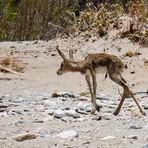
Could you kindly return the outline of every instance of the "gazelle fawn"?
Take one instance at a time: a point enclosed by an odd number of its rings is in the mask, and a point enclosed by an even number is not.
[[[67,72],[79,72],[84,75],[85,75],[85,78],[88,85],[91,96],[91,100],[93,107],[91,113],[93,114],[97,109],[98,111],[100,110],[100,106],[96,104],[96,90],[97,86],[96,77],[97,72],[104,72],[109,75],[110,79],[122,87],[123,87],[123,92],[121,100],[117,108],[114,113],[114,115],[118,115],[122,106],[123,102],[124,102],[125,98],[129,96],[133,98],[133,99],[137,105],[142,115],[145,115],[145,113],[142,109],[134,96],[132,92],[126,84],[126,82],[122,76],[121,77],[121,73],[125,67],[122,61],[117,56],[110,54],[102,53],[88,54],[83,61],[74,61],[73,56],[73,52],[71,49],[69,52],[69,59],[63,54],[61,50],[60,51],[57,45],[57,50],[59,54],[63,59],[63,61],[58,71],[57,72],[58,75],[61,75]],[[92,79],[92,86],[91,83],[91,77]]]

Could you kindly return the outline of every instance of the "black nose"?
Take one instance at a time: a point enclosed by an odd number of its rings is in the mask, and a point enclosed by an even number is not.
[[[61,75],[61,72],[59,71],[57,71],[57,75]]]

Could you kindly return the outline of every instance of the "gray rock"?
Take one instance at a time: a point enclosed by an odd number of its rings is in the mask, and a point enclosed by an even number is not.
[[[54,113],[54,109],[49,109],[45,112],[49,115],[53,115]]]
[[[52,116],[45,116],[42,120],[45,122],[49,121],[53,121],[54,119],[54,117]]]
[[[91,119],[93,120],[99,121],[103,118],[101,116],[98,116],[93,118]]]
[[[31,122],[33,123],[44,123],[44,121],[42,120],[35,119],[35,120]]]
[[[83,110],[88,112],[92,110],[92,103],[90,102],[80,102],[78,105],[79,109]]]
[[[1,135],[0,140],[6,140],[6,137],[2,137]]]
[[[131,139],[137,140],[139,138],[135,135],[130,135],[126,138]]]
[[[63,110],[59,109],[54,112],[54,117],[57,118],[62,118],[66,116],[65,112]]]
[[[145,110],[148,110],[148,104],[144,104],[143,107]]]
[[[145,141],[148,141],[148,135],[144,137]]]
[[[109,100],[111,99],[104,94],[97,94],[97,95],[96,99],[103,100]]]
[[[62,120],[60,121],[67,122],[71,121],[70,118],[69,118],[66,116],[60,119]]]
[[[24,121],[17,121],[16,125],[20,124],[24,124],[26,122]]]
[[[130,126],[130,129],[142,129],[142,127],[140,126]]]
[[[61,97],[61,100],[64,101],[68,101],[70,99],[66,97]]]
[[[54,93],[52,94],[52,98],[62,97],[65,98],[75,98],[75,96],[74,95],[67,92],[57,92],[59,93]]]
[[[85,117],[80,117],[82,118],[77,118],[76,121],[80,122],[85,121],[88,119]]]
[[[3,100],[0,99],[0,103],[3,103]]]
[[[105,113],[102,115],[102,119],[108,120],[112,120],[110,119],[113,118],[113,114],[111,113]]]
[[[74,110],[65,110],[65,114],[68,116],[72,116],[74,118],[80,118],[80,115]]]
[[[46,107],[52,106],[52,108],[56,107],[57,105],[58,104],[54,101],[48,100],[43,100],[43,104],[45,108]]]
[[[148,130],[148,124],[145,124],[143,127],[144,130]]]
[[[91,106],[87,107],[85,109],[86,112],[91,112],[92,108]]]
[[[18,110],[12,110],[12,114],[18,115],[16,114],[20,115],[24,115],[22,114],[24,113]]]
[[[37,96],[36,100],[41,100],[39,101],[43,100],[47,100],[51,97],[50,96],[49,94],[43,94],[39,96]]]
[[[74,130],[66,130],[68,131],[64,131],[52,137],[59,137],[65,139],[73,139],[73,138],[78,136],[78,133]]]
[[[0,104],[0,108],[7,108],[9,106],[5,104]]]
[[[8,113],[6,112],[0,112],[0,117],[4,117],[8,116]]]
[[[148,144],[146,144],[141,148],[148,148]]]
[[[7,108],[0,108],[0,112],[4,112],[7,111]]]

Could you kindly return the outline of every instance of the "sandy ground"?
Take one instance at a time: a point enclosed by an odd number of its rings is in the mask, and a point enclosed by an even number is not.
[[[80,38],[76,38],[60,39],[48,41],[38,41],[0,42],[0,57],[15,57],[22,60],[26,65],[25,71],[22,75],[16,74],[8,74],[0,73],[0,92],[1,104],[8,104],[8,110],[4,112],[0,112],[0,148],[7,148],[24,147],[33,148],[55,147],[64,148],[109,148],[107,147],[116,148],[140,148],[148,144],[148,112],[147,108],[148,104],[148,94],[145,93],[148,89],[148,65],[144,65],[144,59],[148,59],[148,47],[144,48],[125,39],[119,39],[115,40],[102,38],[102,39],[91,38],[87,39],[82,37]],[[123,76],[127,81],[130,87],[139,99],[138,101],[143,108],[145,107],[146,116],[141,116],[135,104],[131,98],[126,99],[120,114],[117,116],[112,115],[119,101],[118,95],[120,97],[118,89],[122,92],[121,87],[114,83],[108,77],[105,81],[105,74],[99,74],[97,78],[98,87],[97,88],[97,94],[107,95],[112,99],[108,101],[107,106],[102,108],[100,112],[95,115],[87,114],[89,115],[80,115],[79,120],[71,118],[61,119],[54,118],[53,116],[47,115],[45,121],[45,113],[50,109],[62,109],[68,107],[74,109],[81,102],[76,98],[64,102],[59,98],[52,98],[51,95],[55,92],[68,92],[78,96],[82,92],[88,90],[84,77],[78,73],[70,73],[60,76],[56,75],[56,72],[62,60],[56,50],[56,46],[58,43],[60,49],[68,56],[68,49],[75,49],[75,60],[83,59],[88,53],[96,53],[105,52],[114,54],[118,56],[128,65],[128,69],[124,70]],[[37,138],[20,142],[15,141],[13,137],[25,132],[33,132],[37,133]],[[66,130],[71,130],[71,129],[76,131],[78,135],[73,138],[66,139],[54,137],[54,135]],[[138,52],[142,55],[130,57],[124,57],[123,55],[129,51]],[[30,105],[21,103],[15,102],[21,98],[31,100]],[[12,114],[12,110],[22,111],[22,114]],[[107,117],[98,121],[97,118],[102,115]],[[44,122],[32,122],[36,119],[40,120]],[[9,102],[18,103],[17,106],[13,105]],[[23,121],[23,123],[18,124],[18,121]],[[30,111],[26,113],[25,110],[29,110]],[[110,107],[111,103],[114,107]],[[9,80],[5,78],[11,78]]]

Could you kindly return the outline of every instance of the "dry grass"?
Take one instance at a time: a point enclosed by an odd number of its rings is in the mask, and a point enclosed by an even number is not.
[[[129,51],[128,51],[122,56],[126,57],[130,57],[137,56],[141,55],[141,53],[136,51],[137,52]]]
[[[3,72],[8,73],[6,72],[13,73],[17,73],[15,72],[23,73],[25,68],[25,64],[21,61],[16,59],[16,58],[9,57],[5,57],[5,58],[0,59],[0,71]]]
[[[120,5],[116,4],[117,5],[112,5],[110,9],[112,10],[110,12],[109,10],[109,6],[106,4],[102,4],[97,6],[99,7],[95,7],[90,3],[89,3],[86,10],[81,12],[79,17],[74,19],[75,21],[73,25],[72,26],[72,33],[77,33],[75,34],[81,33],[87,31],[91,32],[92,35],[97,35],[102,36],[106,35],[108,31],[112,28],[112,26],[116,19],[117,15],[119,16],[123,14],[124,10],[123,9]]]
[[[111,30],[114,28],[119,29],[118,22],[121,17],[125,16],[125,20],[127,18],[126,22],[122,23],[122,27],[125,31],[121,32],[120,36],[121,38],[126,37],[130,39],[131,41],[136,42],[144,46],[148,46],[148,2],[145,0],[139,0],[135,2],[129,2],[127,6],[127,10],[125,11],[122,5],[118,4],[111,5],[105,4],[101,4],[96,7],[92,4],[88,2],[87,9],[81,12],[79,17],[77,19],[72,12],[71,15],[69,11],[68,15],[69,15],[71,19],[73,16],[73,22],[68,24],[72,24],[68,27],[70,34],[77,35],[81,34],[85,34],[91,36],[101,36],[101,37],[105,35]],[[71,21],[67,16],[67,22]]]
[[[133,26],[133,21],[127,22],[127,24],[122,24],[127,32],[121,33],[119,37],[128,37],[131,41],[136,42],[144,46],[148,46],[148,4],[147,0],[135,0],[137,1],[130,0],[127,4],[127,9],[119,1],[114,4],[109,3],[111,2],[99,4],[94,6],[89,0],[85,10],[80,12],[80,14],[78,17],[75,15],[76,9],[77,4],[78,6],[78,1],[71,0],[71,1],[64,0],[62,1],[56,1],[52,0],[48,3],[47,0],[39,1],[22,0],[19,4],[18,9],[13,20],[8,17],[10,13],[6,6],[4,10],[4,15],[1,19],[0,28],[0,40],[25,40],[42,39],[46,39],[48,40],[54,38],[58,34],[66,36],[72,35],[76,36],[82,34],[90,37],[93,36],[97,36],[101,37],[107,34],[114,28],[118,30],[118,23],[119,19],[123,16],[127,16],[133,20],[137,20],[137,29],[135,30]]]
[[[145,0],[137,0],[139,1],[135,1],[134,3],[130,2],[132,3],[129,3],[128,8],[129,13],[132,17],[133,16],[137,18],[138,25],[138,29],[135,33],[128,35],[128,38],[135,42],[137,42],[142,45],[144,46],[148,46],[148,2]]]

